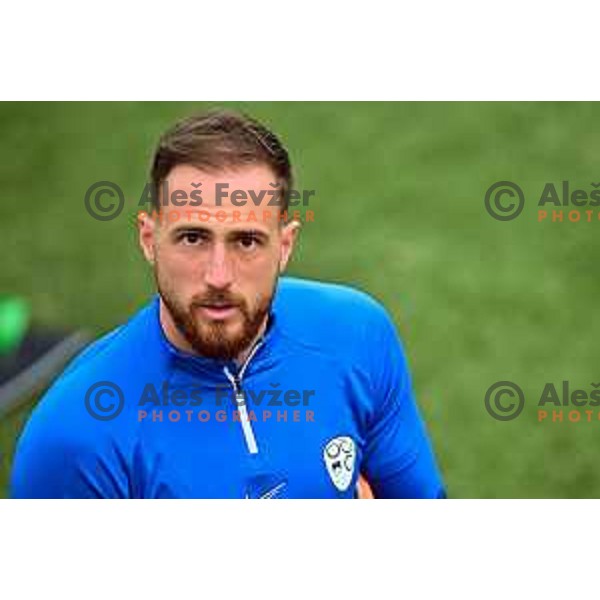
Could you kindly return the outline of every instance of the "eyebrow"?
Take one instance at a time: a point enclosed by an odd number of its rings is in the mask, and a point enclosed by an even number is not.
[[[210,237],[214,236],[214,232],[209,228],[200,225],[190,224],[181,224],[174,227],[169,233],[169,236],[176,237],[184,233],[196,233]],[[226,235],[226,239],[235,239],[244,236],[252,235],[265,240],[269,238],[269,234],[261,230],[255,228],[239,229],[231,230]]]
[[[212,231],[208,228],[199,225],[189,224],[182,224],[174,227],[167,233],[172,236],[176,236],[182,233],[187,233],[191,232],[195,233],[212,235]]]

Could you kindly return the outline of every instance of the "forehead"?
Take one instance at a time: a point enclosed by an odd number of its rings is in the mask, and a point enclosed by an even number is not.
[[[255,164],[238,167],[212,171],[201,170],[191,165],[179,165],[173,168],[167,177],[161,191],[161,211],[164,223],[168,229],[184,224],[196,224],[213,229],[242,230],[253,229],[267,232],[277,228],[279,224],[279,212],[277,206],[269,205],[278,189],[276,177],[271,168],[265,165]]]
[[[207,194],[210,188],[214,189],[217,184],[228,184],[230,189],[237,189],[244,190],[255,189],[259,186],[265,186],[265,189],[276,182],[276,176],[269,166],[261,164],[253,164],[217,170],[202,170],[190,165],[178,165],[172,169],[167,177],[167,181],[178,189],[200,189],[197,184],[202,183],[203,195]]]

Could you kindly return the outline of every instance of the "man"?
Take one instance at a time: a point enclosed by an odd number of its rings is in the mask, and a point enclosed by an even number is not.
[[[353,498],[361,473],[377,498],[442,497],[444,489],[412,393],[407,364],[393,325],[385,310],[367,294],[342,286],[281,277],[291,257],[300,224],[288,214],[293,179],[288,154],[275,135],[250,118],[229,112],[215,112],[184,120],[163,136],[155,155],[151,174],[153,210],[138,217],[139,239],[143,253],[153,268],[158,295],[127,323],[88,348],[57,381],[34,412],[19,443],[12,475],[13,497],[177,498]]]

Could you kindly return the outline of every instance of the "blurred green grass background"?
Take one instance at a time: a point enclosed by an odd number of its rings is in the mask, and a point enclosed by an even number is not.
[[[314,223],[306,224],[290,272],[295,275],[348,283],[369,291],[385,303],[397,322],[412,366],[415,387],[451,497],[600,497],[600,422],[537,423],[537,403],[545,383],[566,381],[588,391],[600,378],[598,368],[600,319],[594,316],[599,301],[600,223],[538,223],[536,203],[546,182],[571,181],[571,186],[591,191],[591,182],[600,182],[600,104],[590,103],[219,103],[244,110],[275,128],[290,150],[300,188],[316,189]],[[30,299],[36,320],[49,325],[86,328],[98,336],[129,317],[152,293],[152,279],[136,247],[134,216],[157,136],[177,118],[216,104],[190,103],[1,103],[0,182],[0,242],[3,251],[0,290]],[[106,223],[91,219],[82,205],[86,189],[99,179],[119,182],[130,202],[120,218]],[[499,380],[511,380],[523,387],[527,400],[525,410],[516,421],[497,422],[486,413],[483,400],[488,387]],[[500,179],[518,182],[528,199],[522,215],[512,222],[495,221],[484,209],[485,189]],[[34,401],[0,421],[0,496],[6,495],[13,446]]]

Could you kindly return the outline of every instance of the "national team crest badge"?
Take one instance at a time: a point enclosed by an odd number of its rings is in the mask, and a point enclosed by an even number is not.
[[[346,491],[349,487],[352,481],[356,456],[355,444],[351,437],[345,436],[339,436],[330,440],[325,447],[323,454],[325,465],[332,481],[336,488],[340,491]]]

